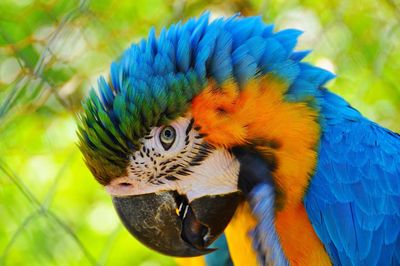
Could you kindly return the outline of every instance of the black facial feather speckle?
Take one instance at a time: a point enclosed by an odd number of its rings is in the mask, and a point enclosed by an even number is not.
[[[189,134],[193,127],[194,123],[194,119],[192,118],[189,123],[187,127],[185,133],[187,138],[189,135]]]
[[[211,153],[215,148],[211,145],[205,142],[203,138],[205,136],[198,132],[199,128],[194,126],[194,119],[191,119],[188,124],[184,132],[184,146],[174,157],[166,158],[166,155],[156,152],[154,148],[149,148],[144,145],[131,157],[132,160],[129,169],[130,174],[138,178],[143,182],[147,182],[154,185],[163,184],[167,181],[177,181],[193,173],[193,172],[190,168],[201,164]],[[146,140],[150,140],[155,136],[148,135],[143,138]],[[143,162],[144,159],[146,163]]]
[[[195,155],[193,156],[187,156],[192,159],[191,160],[189,163],[190,166],[200,165],[202,161],[204,161],[208,156],[214,148],[213,146],[207,143],[203,143],[199,145],[195,145],[194,148],[196,151]]]

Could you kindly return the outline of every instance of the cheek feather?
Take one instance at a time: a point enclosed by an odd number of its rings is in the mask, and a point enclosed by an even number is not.
[[[223,149],[214,150],[211,155],[199,165],[191,168],[192,174],[186,178],[182,179],[178,182],[178,192],[186,194],[189,200],[190,201],[196,198],[199,198],[206,195],[218,195],[225,194],[237,191],[237,185],[239,169],[240,166],[238,161],[229,153]]]

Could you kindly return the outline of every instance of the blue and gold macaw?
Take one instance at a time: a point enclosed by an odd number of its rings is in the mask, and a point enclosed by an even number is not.
[[[111,65],[109,82],[101,76],[98,83],[98,93],[92,90],[84,105],[79,124],[80,147],[87,165],[97,180],[112,196],[115,208],[126,228],[138,239],[151,248],[168,255],[183,257],[204,255],[213,251],[210,246],[224,231],[230,257],[224,262],[243,265],[400,265],[400,136],[367,119],[340,97],[323,87],[335,75],[302,61],[309,51],[293,51],[300,31],[291,29],[275,32],[258,17],[245,18],[237,16],[210,21],[207,13],[198,18],[163,29],[158,37],[151,31],[149,37],[126,50],[120,59]]]

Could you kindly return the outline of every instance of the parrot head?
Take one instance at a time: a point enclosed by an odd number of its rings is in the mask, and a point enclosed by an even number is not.
[[[205,254],[213,250],[207,248],[223,231],[233,215],[240,198],[237,185],[238,162],[225,150],[216,148],[205,141],[203,136],[194,127],[194,118],[180,117],[164,125],[153,127],[140,141],[139,146],[128,158],[127,172],[119,177],[112,179],[106,186],[106,190],[112,195],[114,205],[122,221],[128,230],[138,239],[150,247],[160,252],[174,256],[193,256]]]
[[[308,52],[293,52],[299,30],[289,30],[273,33],[273,27],[263,23],[260,17],[244,18],[237,16],[209,21],[209,15],[205,14],[197,19],[191,19],[184,24],[173,25],[167,30],[163,29],[158,37],[151,31],[148,38],[126,50],[120,59],[111,65],[109,81],[100,76],[97,92],[93,88],[83,104],[84,111],[79,118],[79,145],[87,165],[98,182],[103,185],[112,197],[115,209],[123,223],[130,233],[147,246],[167,255],[187,257],[202,255],[213,251],[207,247],[222,233],[234,214],[252,182],[245,176],[267,176],[286,161],[277,161],[276,153],[291,154],[293,159],[297,156],[315,158],[315,148],[319,134],[314,87],[318,87],[332,77],[329,73],[299,62]],[[261,163],[255,166],[248,159],[254,157]],[[258,174],[260,164],[264,165],[262,173]],[[287,127],[280,126],[284,121]]]

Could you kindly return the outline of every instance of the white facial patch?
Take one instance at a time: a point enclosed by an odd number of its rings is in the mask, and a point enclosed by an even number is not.
[[[199,165],[192,168],[193,173],[187,178],[182,178],[177,184],[177,191],[181,194],[185,194],[189,201],[207,195],[219,195],[238,191],[237,185],[240,166],[238,161],[229,153],[225,150],[221,149],[217,149],[210,154],[210,156]]]
[[[164,127],[153,128],[148,136],[146,136],[141,140],[142,144],[139,150],[134,153],[130,159],[130,163],[127,170],[128,175],[112,180],[110,184],[106,186],[106,190],[113,196],[120,196],[137,195],[149,193],[155,193],[168,190],[174,190],[188,198],[189,202],[197,198],[207,195],[219,195],[238,191],[237,186],[239,171],[239,162],[235,159],[233,155],[226,150],[221,148],[217,149],[206,143],[201,135],[193,127],[193,121],[190,117],[186,118],[180,117],[168,126],[173,128],[175,136],[172,145],[165,147],[162,142],[166,137],[159,137],[166,132]]]

